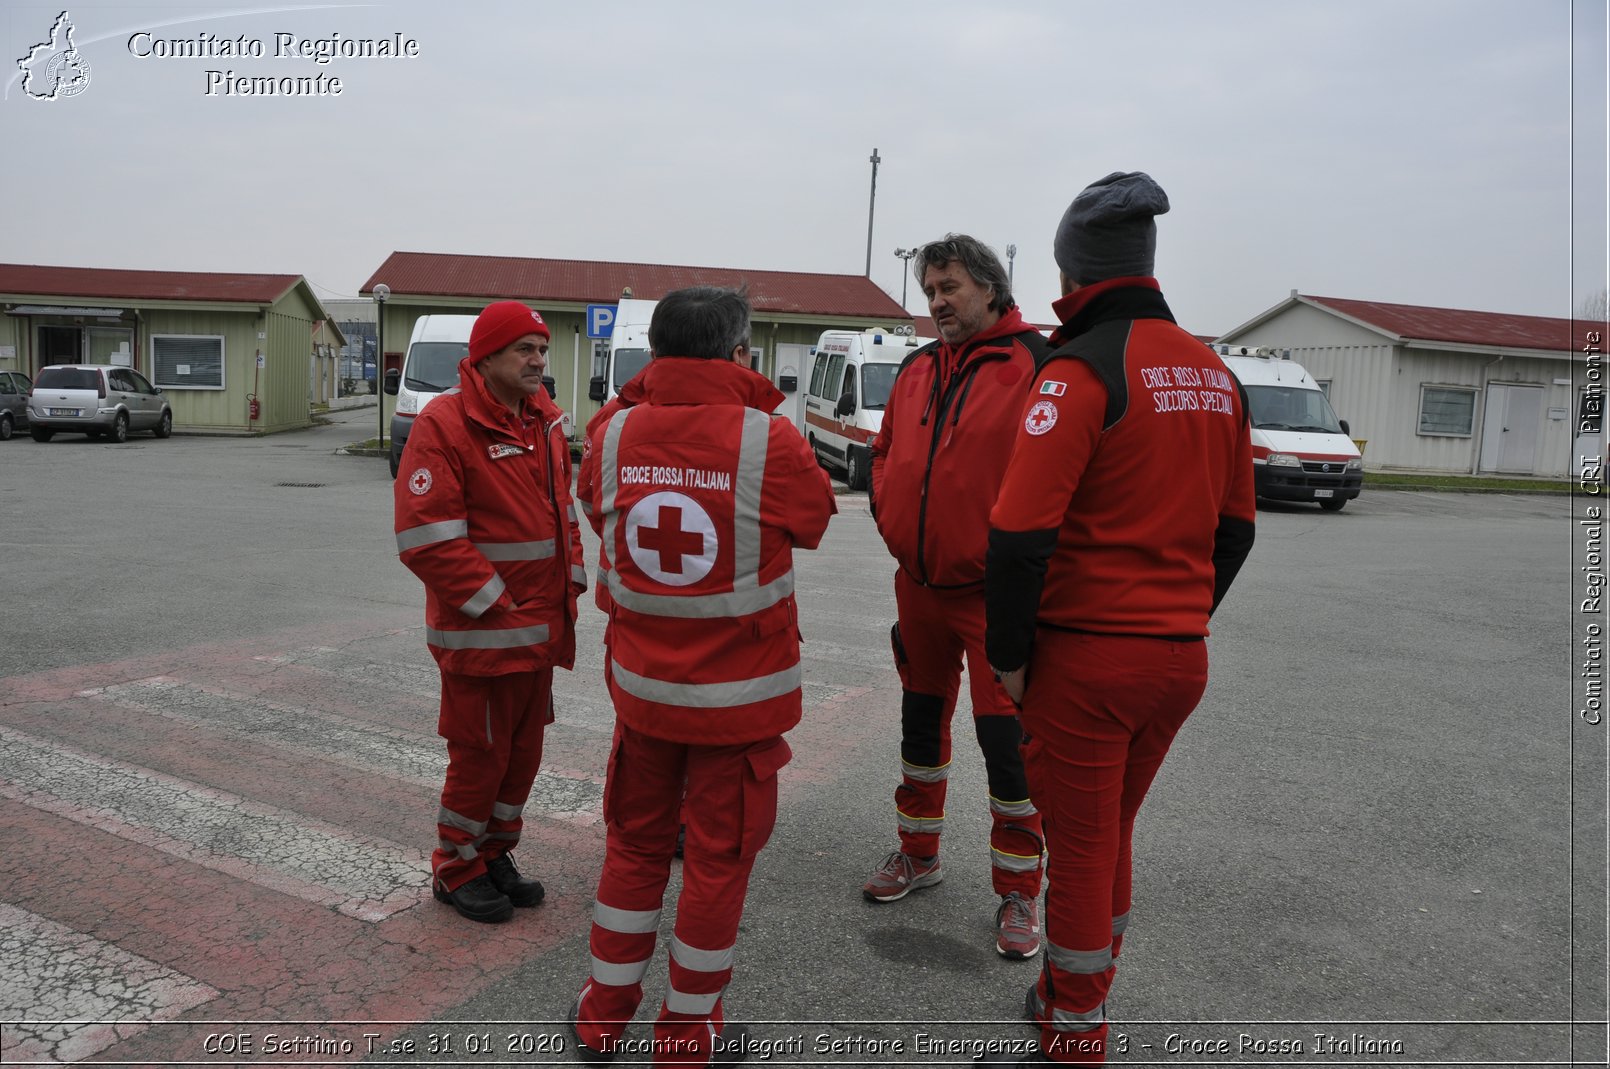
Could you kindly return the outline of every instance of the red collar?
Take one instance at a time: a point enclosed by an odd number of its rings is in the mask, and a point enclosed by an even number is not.
[[[670,405],[737,404],[771,413],[785,399],[783,394],[764,377],[731,361],[671,356],[656,356],[640,376],[645,401],[651,404]]]

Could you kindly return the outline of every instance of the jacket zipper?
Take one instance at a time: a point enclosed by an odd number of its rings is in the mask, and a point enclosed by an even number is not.
[[[968,364],[965,348],[959,359],[957,371],[941,395],[931,434],[930,448],[920,490],[917,532],[917,559],[920,583],[924,586],[931,585],[926,564],[926,508],[930,479],[950,403],[964,383],[970,384],[973,377],[984,363],[1009,357],[1011,351],[1010,347],[990,352],[976,352],[976,359]],[[940,370],[936,351],[934,371],[937,379]]]

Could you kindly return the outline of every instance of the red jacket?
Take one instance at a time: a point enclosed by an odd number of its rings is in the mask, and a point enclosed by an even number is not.
[[[396,538],[401,561],[426,584],[426,641],[442,670],[469,675],[496,675],[573,664],[576,597],[587,585],[570,489],[570,457],[558,407],[544,394],[527,397],[521,420],[492,396],[469,358],[460,363],[460,386],[435,399],[418,417],[404,449],[394,490]]]
[[[591,524],[597,506],[592,492],[596,482],[597,456],[593,448],[595,437],[617,412],[640,403],[644,396],[643,379],[651,363],[621,387],[615,397],[610,399],[589,421],[585,429],[582,455],[578,469],[576,500]],[[600,543],[597,579],[594,585],[595,601],[598,608],[607,614],[611,609],[606,576],[611,568],[607,547]]]
[[[1255,511],[1249,428],[1241,388],[1212,350],[1175,324],[1153,278],[1125,278],[1084,287],[1055,305],[1065,322],[1051,342],[1060,345],[1043,363],[1032,394],[1019,414],[1015,450],[991,518],[986,649],[992,666],[1012,671],[1026,662],[1035,624],[1082,631],[1175,638],[1204,636],[1210,616],[1253,545]]]
[[[917,350],[902,369],[886,406],[871,458],[871,503],[879,531],[900,567],[921,584],[948,589],[982,583],[991,505],[1010,454],[1012,440],[1037,357],[1044,352],[1044,339],[1013,307],[995,324],[957,348],[941,342]]]
[[[836,509],[829,481],[796,428],[788,420],[767,415],[783,398],[765,378],[730,362],[661,356],[642,373],[643,399],[591,428],[591,483],[584,493],[613,570],[609,571],[608,679],[620,721],[645,734],[675,742],[721,745],[755,741],[780,734],[798,723],[801,709],[799,635],[793,586],[792,549],[816,547]]]

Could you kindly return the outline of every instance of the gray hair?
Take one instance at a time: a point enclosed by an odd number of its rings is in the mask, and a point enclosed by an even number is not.
[[[1007,272],[996,253],[988,246],[966,234],[947,233],[943,239],[927,243],[919,248],[913,263],[914,275],[920,287],[928,268],[942,269],[952,262],[958,262],[977,284],[992,291],[990,310],[1004,313],[1015,305]]]
[[[750,336],[750,305],[745,291],[707,286],[695,286],[674,291],[660,299],[652,315],[648,333],[650,347],[656,356],[671,356],[731,360],[735,349],[741,345],[748,347]]]

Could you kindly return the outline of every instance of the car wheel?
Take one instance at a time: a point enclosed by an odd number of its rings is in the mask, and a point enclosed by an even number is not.
[[[1345,506],[1348,499],[1344,498],[1333,498],[1318,501],[1321,508],[1328,511],[1341,511]]]
[[[389,453],[389,465],[391,478],[395,480],[398,475],[400,460],[399,453],[393,448]]]
[[[867,489],[867,461],[864,451],[851,445],[846,451],[846,483],[849,489],[856,491]]]
[[[30,428],[30,435],[34,441],[43,443],[51,440],[55,432],[51,429],[35,426]]]
[[[14,425],[13,418],[9,412],[4,413],[0,413],[0,441],[6,441],[12,438],[14,431]]]
[[[813,434],[807,438],[811,452],[819,467],[827,468],[827,465],[817,445],[817,442]]]
[[[160,419],[154,430],[155,437],[161,439],[165,439],[171,436],[172,430],[172,418],[171,411],[164,410]]]
[[[109,436],[113,443],[123,443],[127,441],[129,428],[129,421],[126,413],[119,412],[115,417]]]

